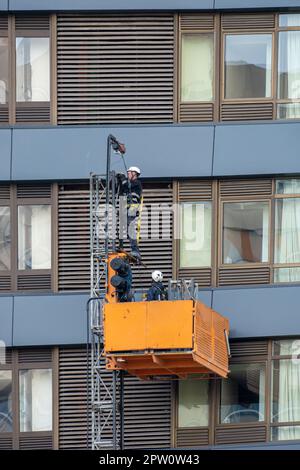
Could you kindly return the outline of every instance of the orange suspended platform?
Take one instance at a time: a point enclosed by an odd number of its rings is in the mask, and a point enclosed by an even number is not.
[[[105,303],[104,308],[104,354],[106,358],[106,368],[112,370],[116,369],[128,371],[132,375],[145,379],[152,376],[173,375],[184,378],[192,374],[216,374],[222,377],[226,377],[228,373],[228,344],[229,324],[228,319],[219,314],[199,301],[187,300],[175,300],[173,301],[165,301],[114,303]]]

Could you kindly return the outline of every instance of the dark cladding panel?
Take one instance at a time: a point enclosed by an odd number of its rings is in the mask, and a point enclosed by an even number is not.
[[[86,343],[87,336],[86,315],[86,303],[88,299],[87,295],[37,295],[33,296],[16,296],[14,300],[14,319],[13,346],[49,345],[62,344],[75,344]]]
[[[166,126],[112,127],[78,127],[38,129],[15,129],[13,133],[13,163],[12,178],[18,180],[59,179],[75,179],[88,178],[91,171],[101,174],[105,174],[106,152],[106,140],[109,133],[113,133],[118,139],[126,144],[127,151],[126,158],[128,166],[139,164],[142,170],[142,177],[203,177],[211,176],[212,166],[213,140],[214,130],[213,126],[180,126]],[[113,162],[113,169],[123,171],[124,167],[118,156]]]
[[[299,308],[299,304],[300,286],[287,286],[285,287],[245,288],[225,289],[218,289],[213,292],[213,309],[226,316],[230,322],[230,338],[270,337],[295,336],[300,335]]]
[[[215,137],[213,176],[246,175],[282,174],[295,173],[299,173],[300,169],[299,158],[299,142],[300,122],[292,122],[286,123],[276,122],[265,124],[244,124],[216,125]]]
[[[72,10],[84,10],[103,11],[107,10],[111,11],[140,10],[146,11],[149,10],[167,10],[176,11],[176,9],[194,10],[199,8],[204,9],[213,9],[214,4],[214,0],[201,0],[201,5],[199,5],[199,0],[164,0],[163,2],[160,0],[137,0],[81,0],[52,0],[49,2],[38,0],[10,0],[9,5],[10,11],[19,10],[27,11],[30,10],[65,11]],[[1,0],[6,4],[7,4],[7,1]]]
[[[13,297],[0,297],[0,341],[3,346],[2,342],[4,342],[6,346],[12,346],[12,339],[13,317]]]
[[[1,157],[0,176],[0,181],[5,181],[10,179],[11,175],[10,176],[11,166],[11,130],[9,129],[0,129],[0,153]]]

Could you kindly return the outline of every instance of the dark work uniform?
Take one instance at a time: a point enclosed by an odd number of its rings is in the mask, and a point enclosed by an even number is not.
[[[151,286],[148,290],[146,299],[148,300],[146,301],[168,300],[168,293],[165,287],[162,282],[152,282]]]
[[[132,254],[136,254],[140,256],[137,240],[136,227],[136,223],[139,216],[140,207],[142,195],[142,186],[141,182],[137,177],[134,181],[129,181],[125,175],[120,175],[120,196],[126,196],[127,202],[127,230],[132,252]],[[120,245],[122,248],[122,243]]]

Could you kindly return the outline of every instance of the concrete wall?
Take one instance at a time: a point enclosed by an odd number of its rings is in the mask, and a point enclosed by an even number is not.
[[[85,344],[87,339],[87,326],[86,303],[89,295],[83,294],[60,294],[58,295],[24,295],[0,296],[0,340],[4,340],[8,346],[50,345],[61,344]],[[300,286],[270,286],[264,287],[211,289],[200,291],[199,298],[205,303],[220,313],[228,317],[230,321],[230,335],[231,339],[295,336],[300,336],[300,309],[299,305],[300,291]]]
[[[274,122],[267,123],[204,125],[116,126],[112,127],[102,126],[51,127],[0,129],[0,147],[2,164],[0,168],[0,181],[10,180],[44,180],[79,179],[88,178],[90,172],[104,173],[106,160],[106,139],[108,134],[112,133],[126,144],[127,150],[126,158],[129,165],[138,163],[145,177],[199,177],[246,176],[300,173],[299,142],[300,122]],[[123,165],[120,158],[112,156],[113,168],[123,170]]]

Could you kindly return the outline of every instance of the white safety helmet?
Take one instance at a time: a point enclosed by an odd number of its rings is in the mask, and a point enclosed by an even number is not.
[[[133,166],[129,167],[127,171],[130,171],[135,172],[139,175],[141,174],[141,170],[137,167],[136,166]]]
[[[163,275],[161,271],[156,270],[152,272],[152,279],[156,282],[162,282],[163,278]]]

